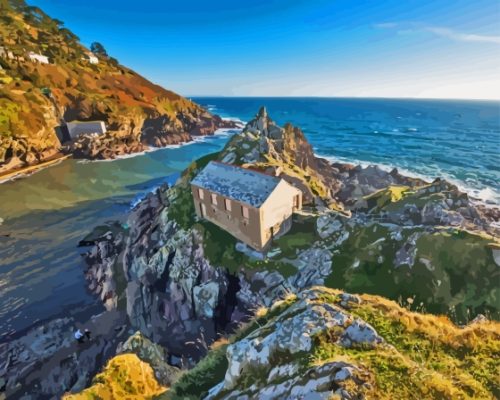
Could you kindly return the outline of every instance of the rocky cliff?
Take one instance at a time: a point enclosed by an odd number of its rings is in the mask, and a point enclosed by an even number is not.
[[[109,158],[142,150],[149,146],[159,147],[191,140],[192,136],[213,134],[217,128],[234,127],[233,123],[211,114],[193,102],[150,82],[103,52],[97,55],[98,64],[89,62],[89,50],[80,43],[78,38],[59,21],[51,18],[38,8],[29,6],[23,1],[12,1],[2,0],[0,4],[0,173],[40,162],[56,155],[61,149],[65,122],[76,120],[88,121],[95,120],[105,121],[109,133],[103,137],[87,135],[62,148],[78,157],[89,158]],[[48,57],[48,64],[30,59],[30,52]]]
[[[167,396],[229,398],[246,395],[250,398],[295,398],[309,391],[347,399],[373,398],[388,393],[395,398],[408,398],[412,390],[419,390],[423,398],[494,396],[499,391],[490,375],[481,377],[473,370],[479,362],[493,363],[493,350],[498,347],[498,324],[492,323],[462,330],[444,318],[404,312],[413,311],[447,314],[455,323],[467,325],[481,312],[490,320],[498,319],[500,309],[498,289],[499,243],[494,223],[498,212],[481,210],[466,195],[444,180],[425,182],[375,168],[330,163],[315,156],[301,130],[293,126],[278,127],[263,108],[241,133],[235,134],[221,152],[205,156],[190,165],[175,185],[152,192],[132,210],[126,223],[112,223],[99,227],[81,242],[92,246],[85,256],[88,266],[86,273],[90,288],[104,303],[109,311],[125,317],[123,338],[108,344],[109,351],[120,352],[126,336],[139,331],[147,346],[125,346],[143,361],[150,363],[162,387],[177,381],[177,369],[195,369],[177,382]],[[222,229],[195,216],[189,182],[211,159],[234,163],[282,177],[303,190],[306,208],[294,216],[292,230],[275,241],[266,255],[240,250],[236,239]],[[34,373],[28,362],[10,365],[5,374],[8,394]],[[71,379],[72,370],[68,368],[66,383],[58,387],[48,385],[47,392],[80,391],[83,383]],[[87,385],[96,369],[95,363],[81,363]],[[466,340],[472,336],[483,337],[490,347],[480,349]],[[370,296],[347,295],[343,292],[378,294],[398,302],[406,311],[392,302]],[[423,334],[429,336],[422,350],[414,349]],[[445,363],[441,366],[431,353],[437,348]],[[450,378],[464,368],[459,382]],[[471,364],[457,364],[463,355]],[[315,284],[331,288],[309,290]],[[390,384],[400,379],[400,388]],[[456,334],[464,340],[452,342]],[[416,370],[418,379],[408,378]],[[5,353],[18,347],[7,346]]]

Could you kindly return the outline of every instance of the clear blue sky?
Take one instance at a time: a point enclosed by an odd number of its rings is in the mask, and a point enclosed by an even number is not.
[[[290,96],[335,96],[465,98],[500,98],[500,2],[496,0],[392,0],[388,1],[320,0],[212,0],[208,1],[176,0],[98,0],[28,0],[30,4],[39,6],[50,15],[60,19],[88,45],[93,41],[101,41],[112,56],[157,83],[185,95]]]

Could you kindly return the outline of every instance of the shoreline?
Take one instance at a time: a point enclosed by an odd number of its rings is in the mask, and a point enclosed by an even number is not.
[[[72,157],[72,154],[67,154],[57,153],[55,157],[50,158],[37,164],[32,165],[15,170],[5,171],[4,173],[0,173],[0,184],[15,180],[20,178],[27,177],[41,170],[57,164]]]
[[[456,186],[461,191],[467,194],[472,201],[487,208],[500,208],[500,200],[496,200],[495,197],[500,198],[500,194],[494,189],[488,186],[487,186],[482,189],[474,188],[467,186],[461,181],[442,172],[438,175],[433,177],[429,175],[421,174],[396,165],[390,165],[381,163],[358,160],[347,160],[337,157],[314,152],[316,157],[325,159],[330,163],[347,164],[364,168],[371,166],[375,166],[387,172],[391,172],[395,168],[402,175],[411,178],[420,179],[428,183],[432,182],[438,178],[445,180]],[[477,195],[484,191],[490,191],[494,195],[483,197]]]
[[[406,177],[420,179],[429,183],[438,178],[443,179],[458,187],[459,190],[467,194],[472,201],[487,208],[500,208],[500,192],[488,186],[481,189],[468,186],[463,182],[442,172],[435,177],[411,171],[403,167],[374,162],[359,160],[347,160],[343,158],[319,153],[315,151],[315,156],[326,160],[331,163],[347,164],[364,168],[371,166],[375,166],[387,172],[389,172],[395,168],[400,173]],[[143,155],[165,149],[175,149],[205,141],[209,138],[215,136],[230,136],[229,132],[234,131],[239,132],[246,123],[237,117],[223,117],[222,120],[233,121],[242,125],[235,128],[221,128],[216,130],[213,135],[192,136],[192,140],[176,144],[172,144],[161,147],[148,146],[146,150],[134,153],[119,155],[114,158],[104,159],[74,159],[79,163],[110,162],[137,157]],[[35,165],[28,166],[17,170],[0,173],[0,184],[27,177],[46,168],[57,164],[67,159],[72,158],[72,154],[66,155],[58,152],[58,156]],[[479,194],[484,192],[487,194],[483,196]]]
[[[164,149],[173,149],[204,141],[207,137],[218,136],[228,136],[227,132],[235,130],[239,131],[242,128],[220,128],[215,131],[213,135],[192,136],[192,140],[175,144],[168,145],[163,147],[156,147],[150,146],[144,151],[116,156],[115,158],[90,160],[91,159],[74,159],[79,163],[102,162],[110,162],[140,156],[149,153]],[[37,164],[32,165],[13,170],[6,171],[0,174],[0,184],[6,183],[14,180],[28,177],[33,174],[51,166],[56,165],[61,162],[68,159],[73,158],[72,154],[57,153],[55,157],[50,158]]]
[[[132,158],[151,153],[165,149],[175,149],[194,144],[206,141],[208,138],[216,136],[220,137],[229,136],[226,132],[233,131],[241,131],[241,128],[220,128],[215,131],[213,135],[207,135],[193,136],[192,140],[178,143],[179,144],[171,144],[161,147],[148,146],[146,150],[139,152],[132,153],[120,155],[114,158],[104,159],[75,159],[79,163],[109,162]]]

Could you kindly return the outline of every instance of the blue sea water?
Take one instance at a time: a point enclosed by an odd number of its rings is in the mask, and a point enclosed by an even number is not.
[[[87,292],[84,277],[84,267],[77,244],[93,227],[111,220],[125,220],[128,210],[146,193],[164,182],[168,182],[198,157],[220,150],[233,132],[226,133],[200,139],[188,145],[176,146],[113,161],[97,162],[66,161],[36,173],[26,178],[0,184],[0,342],[10,340],[25,330],[47,319],[69,315],[79,319],[87,318],[89,314],[102,310],[95,298]],[[271,117],[280,124],[290,122],[302,128],[317,154],[336,160],[380,164],[389,168],[395,166],[405,172],[429,178],[443,175],[482,200],[500,203],[500,172],[498,158],[500,151],[500,102],[363,99],[276,98],[199,98],[193,99],[219,115],[247,121],[255,115],[260,106],[266,106]]]
[[[378,164],[388,168],[395,167],[408,174],[426,178],[445,177],[474,196],[488,202],[500,203],[500,101],[380,99],[336,98],[196,98],[195,101],[224,116],[235,116],[243,120],[250,120],[261,105],[265,105],[270,116],[280,125],[289,122],[302,128],[317,154],[338,161],[366,164]]]

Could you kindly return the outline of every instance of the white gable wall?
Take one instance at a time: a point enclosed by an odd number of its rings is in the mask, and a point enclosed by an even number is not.
[[[301,208],[302,198],[302,192],[282,179],[273,192],[269,196],[260,208],[261,214],[261,236],[263,240],[263,248],[268,244],[273,237],[280,236],[285,233],[290,229],[292,222],[292,216],[294,209],[296,196],[299,196],[299,208]]]

